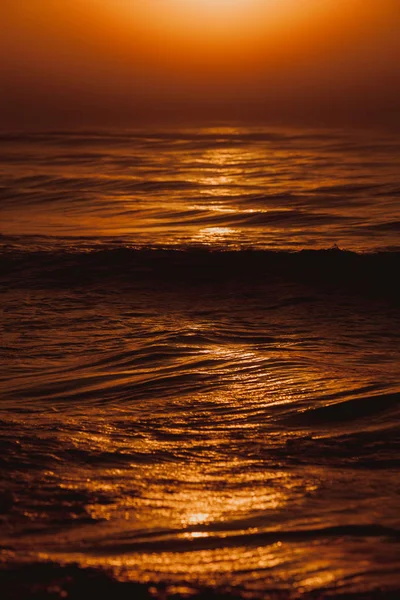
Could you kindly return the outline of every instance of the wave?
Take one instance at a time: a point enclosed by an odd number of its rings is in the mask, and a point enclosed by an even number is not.
[[[219,286],[231,282],[244,289],[250,285],[291,282],[330,289],[334,292],[347,291],[362,294],[368,290],[377,296],[398,297],[398,291],[396,274],[399,270],[400,252],[380,252],[360,254],[335,248],[321,250],[305,250],[296,252],[247,250],[235,251],[219,251],[191,248],[174,249],[156,248],[146,248],[138,249],[121,246],[113,247],[108,246],[94,250],[89,239],[86,251],[70,250],[26,251],[19,249],[15,239],[8,247],[7,236],[2,236],[3,247],[0,257],[0,277],[12,287],[48,286],[52,287],[75,286],[92,286],[118,283],[121,289],[141,283],[165,285],[172,284],[210,286]]]
[[[345,422],[362,419],[368,417],[377,416],[381,413],[394,412],[394,414],[400,413],[400,393],[388,393],[381,395],[364,396],[332,404],[328,404],[324,406],[298,413],[285,421],[292,426],[317,425],[331,427],[336,424],[340,425]]]

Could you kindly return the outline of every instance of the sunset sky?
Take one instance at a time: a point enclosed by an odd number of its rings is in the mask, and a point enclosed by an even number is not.
[[[0,127],[23,128],[86,126],[136,126],[154,124],[189,124],[227,122],[248,124],[363,125],[400,127],[400,45],[398,35],[400,24],[400,0],[2,0],[0,7],[1,32],[0,41]]]

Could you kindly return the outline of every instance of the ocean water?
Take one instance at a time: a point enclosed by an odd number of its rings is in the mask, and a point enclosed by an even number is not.
[[[390,134],[221,128],[200,130],[9,133],[0,134],[0,274],[1,296],[0,454],[0,585],[6,598],[86,598],[106,590],[110,598],[234,597],[243,598],[398,598],[400,593],[400,482],[399,279],[400,245],[400,141]]]

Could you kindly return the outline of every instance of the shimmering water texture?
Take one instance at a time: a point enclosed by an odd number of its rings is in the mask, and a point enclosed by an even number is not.
[[[331,133],[208,131],[171,133],[2,135],[1,142],[1,243],[2,329],[0,389],[0,518],[1,552],[0,582],[8,598],[88,598],[106,591],[111,598],[187,597],[294,598],[397,598],[400,592],[399,442],[400,430],[398,247],[399,145],[393,138]]]
[[[119,238],[136,246],[209,246],[221,248],[296,249],[329,247],[336,244],[349,250],[399,249],[400,143],[396,136],[318,132],[279,132],[224,129],[161,133],[62,133],[0,136],[0,169],[1,233],[67,236],[109,236],[115,241]]]

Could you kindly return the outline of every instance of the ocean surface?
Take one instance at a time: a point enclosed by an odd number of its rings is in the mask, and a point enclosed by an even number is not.
[[[0,275],[1,297],[0,448],[0,587],[3,598],[88,598],[104,592],[109,598],[318,598],[400,598],[400,309],[400,140],[390,133],[218,128],[198,130],[0,133]]]

